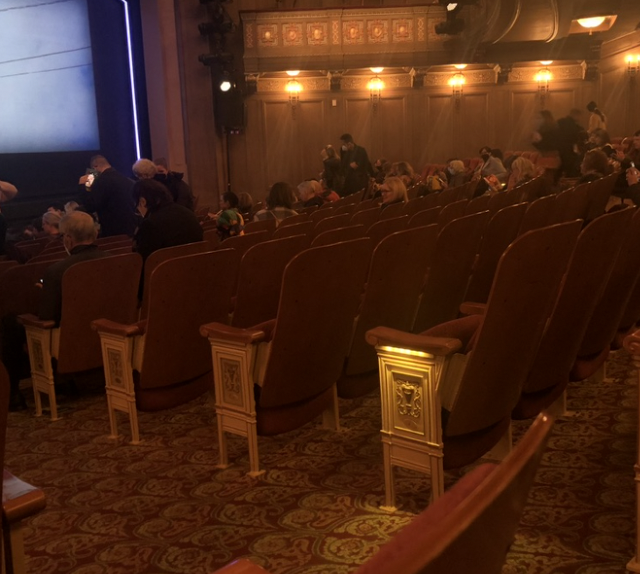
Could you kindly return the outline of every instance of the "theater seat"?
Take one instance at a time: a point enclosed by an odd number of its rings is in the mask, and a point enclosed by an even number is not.
[[[349,346],[353,321],[358,309],[371,255],[371,242],[365,238],[306,250],[295,257],[286,267],[276,320],[246,329],[235,328],[219,323],[203,324],[199,332],[209,340],[213,360],[220,459],[220,467],[227,467],[226,432],[247,437],[249,445],[250,476],[260,475],[257,436],[279,434],[300,427],[321,414],[327,427],[338,428],[336,384]]]
[[[55,378],[60,375],[69,375],[99,368],[103,365],[99,339],[91,330],[91,321],[105,316],[114,321],[133,322],[138,318],[137,301],[142,262],[140,254],[127,254],[80,262],[67,269],[62,278],[62,313],[59,327],[51,320],[43,321],[34,315],[20,315],[20,320],[25,325],[37,417],[42,414],[41,392],[48,395],[52,421],[58,419],[55,385]]]
[[[507,458],[500,465],[484,464],[476,468],[462,478],[437,501],[417,516],[353,574],[500,574],[527,500],[527,496],[534,479],[553,426],[553,418],[541,414]],[[240,559],[219,570],[215,574],[267,574],[263,568],[245,559]],[[332,572],[331,565],[322,572]]]
[[[437,326],[419,335],[380,327],[367,332],[367,341],[375,346],[378,354],[382,403],[382,430],[387,508],[395,507],[393,468],[398,465],[430,474],[433,500],[443,494],[443,469],[465,466],[492,450],[492,458],[501,458],[509,451],[511,442],[510,429],[511,413],[519,397],[522,387],[581,226],[578,221],[529,232],[514,241],[501,258],[489,299],[483,315],[473,315]]]
[[[93,321],[92,326],[100,336],[105,375],[111,438],[117,438],[116,411],[128,413],[130,421],[132,444],[140,442],[137,410],[154,411],[165,409],[192,400],[212,388],[209,348],[198,334],[199,325],[208,321],[227,321],[238,264],[237,253],[232,249],[222,249],[168,260],[156,267],[149,280],[148,312],[145,321],[124,323],[103,319]]]

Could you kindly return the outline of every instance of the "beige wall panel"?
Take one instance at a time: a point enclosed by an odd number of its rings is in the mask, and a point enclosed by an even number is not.
[[[510,93],[510,105],[505,111],[506,125],[502,128],[506,128],[503,133],[503,140],[504,144],[501,143],[503,151],[531,151],[535,149],[531,143],[532,139],[532,135],[536,128],[536,121],[538,112],[541,108],[540,100],[536,88],[513,90]]]
[[[477,156],[479,148],[484,145],[496,146],[495,139],[495,127],[490,113],[488,92],[478,92],[474,93],[465,93],[459,109],[455,111],[453,116],[455,129],[453,154],[441,159],[445,160],[451,157],[457,157],[464,158]]]
[[[313,100],[304,100],[298,107],[295,120],[297,129],[296,140],[292,143],[298,151],[297,162],[293,165],[295,177],[290,182],[295,186],[302,181],[313,178],[317,178],[323,167],[320,152],[325,145],[334,140],[327,140],[325,134],[326,119],[325,115],[326,107],[331,102],[319,95]],[[341,134],[336,134],[336,139]]]
[[[408,161],[412,163],[411,123],[407,115],[408,104],[406,95],[384,96],[375,113],[371,114],[371,126],[372,140],[368,148],[369,158],[372,163],[378,158],[385,158],[391,161]]]
[[[640,128],[640,108],[638,104],[640,96],[640,88],[636,87],[636,82],[630,80],[624,71],[619,69],[614,69],[606,72],[601,75],[602,92],[604,96],[602,100],[596,102],[607,117],[607,130],[611,136],[623,136],[631,134]]]
[[[263,152],[266,164],[264,186],[270,187],[274,183],[278,181],[294,182],[299,176],[301,157],[301,151],[298,139],[297,119],[294,118],[290,104],[286,101],[269,100],[263,102],[262,110]]]
[[[453,101],[450,94],[433,94],[425,93],[427,116],[426,124],[418,128],[424,131],[424,147],[419,156],[419,166],[415,168],[421,170],[427,163],[442,163],[448,158],[453,156],[457,144],[452,123],[454,113],[459,113],[454,108]]]
[[[369,153],[372,148],[373,142],[373,135],[371,129],[371,124],[373,112],[371,103],[368,97],[346,95],[343,100],[344,112],[344,120],[342,129],[338,130],[340,133],[336,134],[337,139],[344,133],[350,133],[357,144],[363,146]]]

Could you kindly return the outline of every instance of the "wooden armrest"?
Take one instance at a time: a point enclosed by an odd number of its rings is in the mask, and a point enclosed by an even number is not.
[[[250,561],[246,559],[239,559],[212,573],[213,574],[268,574],[266,570]]]
[[[418,335],[386,327],[377,327],[366,332],[365,338],[368,343],[374,346],[386,346],[411,349],[431,354],[437,356],[445,356],[455,352],[461,349],[462,343],[459,339]]]
[[[46,504],[45,494],[42,490],[23,481],[11,474],[8,470],[4,469],[3,476],[3,488],[2,492],[3,508],[3,517],[9,524],[14,523],[33,515],[45,508]]]
[[[464,302],[460,305],[460,313],[467,316],[472,315],[485,315],[486,311],[487,303]]]
[[[628,351],[631,355],[640,355],[640,330],[637,330],[624,337],[623,344],[624,349]]]
[[[42,329],[51,329],[55,328],[56,324],[54,320],[40,320],[36,315],[30,314],[24,314],[18,316],[19,321],[25,326],[34,327]]]
[[[93,330],[120,336],[125,337],[129,337],[143,335],[146,330],[146,320],[136,323],[127,325],[106,319],[100,319],[92,321],[91,326]]]
[[[200,334],[205,337],[223,339],[242,344],[253,344],[261,342],[265,339],[265,333],[262,329],[250,328],[246,329],[234,327],[218,322],[213,322],[200,326]]]

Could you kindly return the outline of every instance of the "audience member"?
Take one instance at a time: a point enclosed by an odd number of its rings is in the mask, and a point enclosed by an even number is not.
[[[549,110],[541,110],[538,115],[537,124],[537,130],[533,133],[532,145],[544,155],[548,156],[550,152],[557,152],[558,148],[558,126],[552,114]]]
[[[458,159],[453,159],[448,162],[448,166],[446,172],[447,181],[448,187],[458,187],[462,185],[466,182],[466,173],[465,166],[463,161]]]
[[[579,165],[580,156],[579,149],[585,138],[586,133],[579,122],[582,116],[582,111],[573,108],[567,116],[558,120],[558,148],[560,159],[560,166],[557,177],[564,175],[566,177],[578,177],[580,172]]]
[[[154,160],[157,171],[155,179],[166,185],[170,191],[174,202],[187,208],[193,211],[195,207],[196,200],[190,186],[184,180],[184,174],[180,172],[170,171],[166,159],[162,157]]]
[[[628,185],[626,192],[626,197],[630,198],[636,206],[640,206],[640,171],[635,167],[630,167],[624,172]]]
[[[393,164],[391,172],[391,175],[395,177],[399,177],[403,182],[407,188],[408,188],[415,184],[416,177],[412,166],[408,162],[404,161],[400,161]]]
[[[587,110],[590,112],[588,126],[587,130],[590,135],[597,129],[606,130],[606,117],[604,113],[599,109],[595,101],[592,101],[587,104]]]
[[[328,187],[324,186],[324,182],[318,182],[312,179],[310,182],[315,192],[323,201],[325,203],[338,201],[341,197],[335,191]]]
[[[64,209],[65,214],[71,213],[72,212],[78,210],[79,206],[79,204],[75,201],[70,201],[66,203],[65,202]]]
[[[155,163],[148,159],[141,158],[134,163],[132,167],[132,171],[134,175],[137,179],[154,179],[158,171]]]
[[[586,183],[594,181],[603,177],[609,173],[609,165],[608,158],[604,152],[597,149],[586,151],[581,163],[580,170],[582,175],[578,181],[578,183]]]
[[[384,209],[390,205],[398,203],[402,203],[408,201],[406,186],[400,177],[392,176],[385,179],[380,188],[381,197],[382,197],[381,209]]]
[[[199,241],[203,241],[203,230],[193,212],[187,208],[174,202],[166,186],[153,179],[143,179],[136,183],[133,190],[133,195],[137,203],[137,208],[143,219],[134,238],[134,250],[138,252],[144,260],[153,252],[160,249]]]
[[[493,150],[488,146],[484,146],[479,152],[482,162],[476,170],[476,176],[486,177],[493,175],[501,179],[506,177],[506,170],[500,158],[493,155]]]
[[[100,235],[104,237],[123,234],[132,236],[135,224],[134,207],[132,196],[133,181],[116,171],[102,154],[91,157],[90,168],[99,174],[90,186],[86,187],[88,176],[84,176],[80,179],[80,183],[85,184],[86,190],[79,199],[79,203],[85,207],[86,211],[97,214],[100,227]]]
[[[295,201],[295,196],[291,185],[285,182],[276,182],[271,188],[265,201],[267,207],[257,212],[254,216],[253,220],[258,221],[270,219],[275,219],[277,225],[285,218],[298,214],[292,207]]]
[[[306,208],[316,206],[320,206],[325,203],[322,197],[316,193],[317,189],[310,180],[299,183],[297,190],[301,208]],[[317,184],[321,192],[321,187],[319,182],[313,182]]]
[[[320,153],[323,163],[323,167],[322,178],[325,182],[327,188],[340,193],[344,184],[344,178],[341,173],[341,163],[340,158],[334,148],[329,144],[322,149]]]
[[[383,182],[386,177],[390,176],[393,168],[393,164],[384,158],[380,158],[375,161],[373,168],[373,176],[375,183],[380,184]]]
[[[369,176],[374,174],[366,151],[363,147],[356,145],[353,138],[350,133],[345,133],[340,138],[342,144],[341,165],[342,173],[345,179],[344,186],[340,194],[344,196],[352,194],[367,188]]]
[[[222,209],[217,218],[217,230],[221,240],[234,236],[243,235],[244,223],[244,219],[238,208],[239,201],[238,196],[234,193],[229,191],[222,194],[222,198],[221,205]]]
[[[57,212],[53,211],[49,211],[42,215],[42,228],[45,235],[52,236],[52,239],[60,235],[60,231],[59,226],[62,219],[62,215]]]
[[[253,201],[252,196],[246,192],[242,192],[238,194],[238,209],[243,218],[244,222],[250,221],[251,217],[251,213],[253,205]]]
[[[531,160],[520,156],[520,157],[515,158],[511,164],[511,173],[509,177],[507,189],[510,190],[515,188],[529,181],[537,176],[537,172],[535,166]]]

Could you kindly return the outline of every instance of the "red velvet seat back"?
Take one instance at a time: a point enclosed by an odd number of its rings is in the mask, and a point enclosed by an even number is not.
[[[601,216],[596,219],[582,231],[579,237],[562,284],[560,293],[543,336],[533,364],[524,384],[523,393],[528,394],[538,392],[551,387],[559,386],[559,394],[563,391],[569,380],[569,374],[591,316],[608,280],[628,229],[633,213],[631,208]],[[526,413],[527,419],[537,415],[535,411]]]
[[[420,227],[428,225],[436,224],[443,207],[438,206],[428,209],[419,211],[411,217],[408,223],[408,227]]]
[[[342,214],[323,219],[315,224],[313,231],[314,237],[323,232],[329,230],[347,226],[349,225],[352,217],[350,213],[342,213]]]
[[[335,209],[330,203],[325,203],[321,208],[315,211],[309,215],[309,220],[317,223],[319,221],[327,217],[330,217],[335,214]]]
[[[278,223],[278,227],[282,226],[293,225],[305,222],[309,220],[309,214],[305,213],[299,213],[299,214],[286,217]]]
[[[520,227],[519,234],[523,234],[529,231],[560,222],[556,218],[555,202],[556,200],[556,195],[549,195],[536,199],[529,203]]]
[[[522,194],[521,189],[517,188],[516,189],[497,193],[491,195],[488,204],[488,209],[492,214],[504,208],[521,202]]]
[[[532,202],[539,198],[547,195],[550,191],[550,184],[548,179],[543,177],[539,176],[524,183],[516,188],[521,192],[521,201]]]
[[[350,225],[364,225],[366,229],[367,229],[376,222],[379,221],[380,215],[380,207],[374,207],[368,209],[355,212],[352,217],[350,221]]]
[[[592,182],[587,191],[588,199],[588,205],[585,217],[585,221],[591,221],[604,214],[610,197],[616,183],[618,176],[617,172]]]
[[[420,332],[439,324],[457,317],[459,308],[464,298],[474,262],[479,249],[482,236],[489,220],[490,212],[486,211],[456,219],[440,230],[433,260],[417,313],[413,331]]]
[[[244,228],[244,234],[260,231],[266,231],[270,234],[273,234],[277,226],[275,219],[267,219],[263,220],[246,222]]]
[[[191,380],[212,370],[210,345],[199,333],[200,325],[210,322],[227,323],[234,282],[238,269],[238,258],[234,250],[223,249],[218,251],[201,253],[168,260],[158,266],[152,274],[149,283],[149,302],[143,363],[139,378],[139,386],[143,389],[160,388]]]
[[[0,261],[0,275],[1,275],[8,270],[13,267],[17,266],[19,264],[15,261],[9,260],[5,261]]]
[[[492,216],[483,236],[478,255],[471,277],[465,299],[472,302],[483,303],[487,302],[498,264],[503,253],[516,237],[527,208],[527,203],[521,203],[503,208]]]
[[[458,200],[459,188],[455,187],[445,189],[437,194],[438,202],[437,200],[437,205],[444,206],[454,202]]]
[[[366,284],[366,288],[345,370],[346,376],[373,371],[377,369],[377,357],[375,349],[365,341],[365,331],[378,326],[383,326],[410,331],[426,273],[430,265],[436,243],[438,231],[436,224],[425,227],[419,227],[394,233],[380,241],[374,251]]]
[[[153,252],[149,255],[144,264],[144,289],[141,308],[141,318],[147,317],[148,291],[149,279],[154,270],[163,262],[173,258],[200,253],[210,250],[207,242],[202,241],[160,249]]]
[[[311,237],[315,225],[313,221],[306,221],[292,225],[279,226],[273,234],[271,239],[281,239],[298,235],[303,235]]]
[[[74,265],[65,271],[62,280],[62,311],[60,323],[60,341],[57,368],[58,373],[72,373],[100,367],[103,363],[99,337],[91,327],[91,321],[103,318],[126,324],[136,322],[138,312],[138,289],[142,267],[142,260],[139,254],[130,253],[81,262]]]
[[[395,203],[389,205],[383,209],[381,209],[379,220],[392,219],[390,218],[398,217],[405,214],[404,213],[405,202]]]
[[[270,234],[266,231],[259,231],[248,234],[230,237],[220,244],[219,249],[223,250],[230,249],[234,249],[237,253],[239,261],[249,248],[257,244],[270,238]]]
[[[440,212],[438,218],[438,225],[441,229],[443,227],[455,219],[465,216],[465,210],[468,200],[458,200],[444,206]]]
[[[357,212],[370,209],[374,207],[379,207],[381,200],[380,196],[375,198],[367,199],[362,201],[357,204],[353,213],[357,213]]]
[[[367,238],[308,249],[295,257],[289,264],[285,272],[274,336],[259,401],[259,407],[270,408],[307,401],[325,392],[335,384],[340,374],[350,341],[353,321],[359,306],[371,256],[371,244]]]
[[[405,215],[403,216],[397,217],[376,222],[367,230],[366,235],[372,240],[374,249],[383,239],[393,233],[406,229],[409,217]]]
[[[318,247],[331,244],[360,238],[364,236],[366,231],[364,225],[351,225],[329,230],[322,232],[315,237],[312,242],[311,247]]]
[[[458,393],[444,429],[446,436],[453,437],[479,432],[508,421],[520,395],[523,383],[532,363],[544,328],[581,227],[580,222],[572,222],[529,232],[512,243],[502,256],[488,302],[485,316],[478,333],[475,346],[469,356],[465,371],[461,379]]]
[[[284,270],[293,257],[309,246],[309,238],[303,234],[289,237],[262,242],[254,246],[246,252],[240,263],[240,267],[238,275],[238,286],[232,323],[236,327],[246,328],[276,318],[279,301]]]
[[[40,281],[43,277],[45,271],[52,262],[37,263],[13,266],[0,276],[0,317],[10,313],[17,315],[31,313],[37,315],[38,313],[41,294]]]
[[[472,198],[468,203],[465,208],[465,215],[469,215],[475,213],[483,211],[488,210],[489,203],[491,196],[487,194],[478,197]]]
[[[634,287],[638,279],[640,271],[640,210],[636,209],[630,224],[627,228],[627,234],[623,241],[623,245],[617,257],[608,282],[590,320],[578,352],[578,356],[587,357],[602,352],[613,341]]]
[[[587,211],[587,207],[589,199],[587,189],[590,184],[582,184],[571,188],[557,195],[556,200],[556,221],[570,221],[576,219],[584,219]]]

